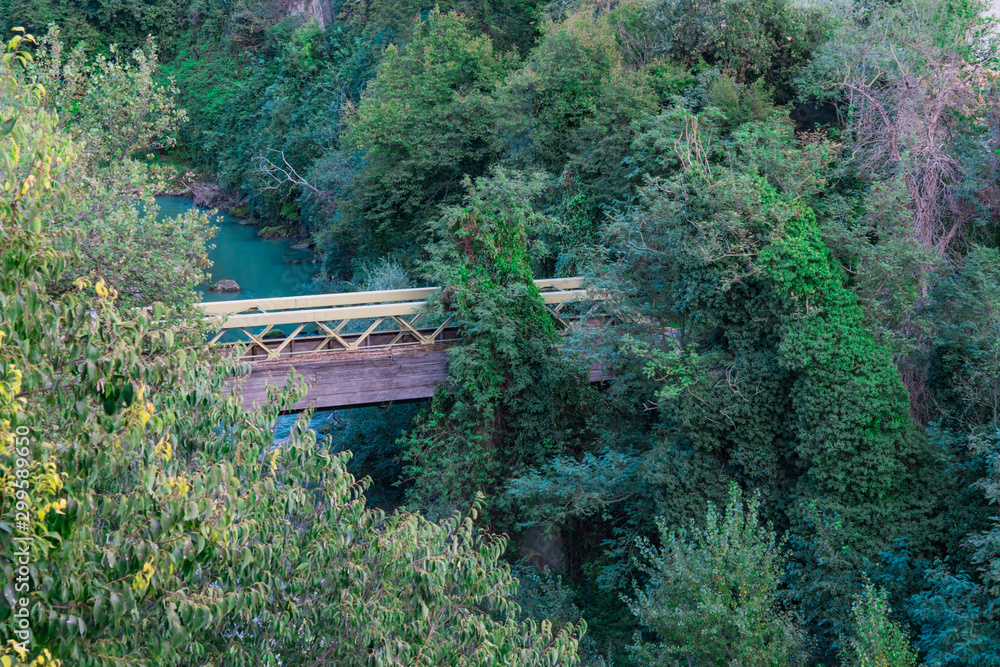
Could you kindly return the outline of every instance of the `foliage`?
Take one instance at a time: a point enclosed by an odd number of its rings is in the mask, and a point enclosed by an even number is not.
[[[656,636],[657,642],[638,641],[634,649],[645,664],[666,665],[687,663],[701,665],[783,665],[796,664],[803,637],[796,618],[781,609],[777,594],[784,562],[773,530],[759,521],[760,500],[757,494],[744,503],[742,492],[735,485],[730,489],[728,505],[722,514],[710,503],[703,530],[692,524],[688,530],[672,530],[661,521],[657,523],[661,546],[657,548],[647,541],[641,543],[640,571],[646,576],[647,584],[626,600],[630,609]]]
[[[42,34],[49,25],[56,24],[63,30],[66,37],[73,46],[82,43],[91,51],[105,52],[112,44],[118,44],[129,50],[137,48],[151,35],[157,35],[170,49],[183,32],[185,15],[193,4],[182,0],[165,0],[154,2],[123,2],[116,0],[3,0],[0,4],[0,28],[23,26],[36,34]]]
[[[966,572],[953,572],[943,563],[938,563],[926,573],[927,588],[908,599],[906,610],[919,634],[914,644],[925,654],[926,663],[930,665],[983,665],[989,667],[1000,664],[1000,607],[997,596],[991,593]]]
[[[491,90],[509,66],[509,59],[495,52],[490,39],[472,32],[466,20],[456,13],[434,10],[415,27],[411,40],[402,48],[390,44],[379,66],[376,78],[367,86],[356,111],[349,116],[343,142],[353,150],[363,151],[363,164],[341,205],[339,229],[368,253],[394,254],[402,260],[416,255],[427,231],[426,225],[436,205],[454,203],[461,194],[463,177],[481,175],[495,155],[495,108],[489,103]]]
[[[863,312],[821,238],[815,214],[801,202],[822,188],[822,167],[828,156],[822,144],[797,145],[788,125],[774,118],[764,125],[740,125],[726,144],[720,144],[709,112],[699,117],[664,113],[664,134],[646,139],[660,152],[659,163],[675,170],[639,189],[639,206],[619,217],[611,231],[624,254],[612,281],[626,294],[655,284],[664,292],[662,300],[628,302],[630,319],[686,322],[680,340],[714,350],[716,364],[694,382],[687,380],[677,399],[661,406],[677,439],[730,461],[729,473],[785,497],[786,519],[801,524],[796,503],[809,501],[841,515],[854,545],[870,551],[888,543],[892,531],[914,531],[930,510],[910,467],[919,460],[925,475],[932,469],[925,441],[910,419],[906,393],[888,353],[863,328]]]
[[[352,285],[359,291],[397,290],[410,288],[414,286],[406,270],[398,263],[386,258],[381,259],[359,265]]]
[[[772,86],[787,87],[792,77],[808,62],[811,51],[821,43],[830,24],[830,17],[816,4],[797,3],[789,0],[767,0],[763,2],[747,3],[736,0],[719,0],[708,2],[693,0],[661,0],[652,3],[650,23],[657,50],[668,53],[674,58],[693,66],[702,61],[732,75],[740,84],[763,80]]]
[[[969,536],[969,545],[973,553],[973,561],[979,565],[982,580],[995,600],[1000,600],[1000,518],[995,514],[990,519],[991,524],[987,530]],[[982,491],[989,505],[1000,507],[1000,440],[994,430],[993,437],[985,438],[973,443],[974,450],[979,450],[986,460],[986,475],[975,483],[975,487]]]
[[[571,406],[579,404],[580,372],[552,357],[557,332],[532,280],[531,256],[544,249],[532,237],[553,221],[533,210],[531,203],[546,185],[542,177],[497,169],[490,177],[464,182],[468,191],[463,205],[448,207],[434,224],[438,240],[430,249],[428,276],[443,289],[439,305],[452,313],[464,342],[449,353],[449,378],[453,393],[441,389],[405,444],[410,464],[406,473],[416,482],[410,500],[439,514],[465,502],[479,491],[494,493],[521,466],[539,463],[545,455],[561,450],[573,436]]]
[[[853,667],[916,667],[917,658],[899,624],[889,619],[890,610],[885,591],[876,588],[869,583],[855,601],[851,611],[855,626],[855,636],[848,641],[844,664]]]
[[[504,650],[533,645],[524,661],[557,661],[537,623],[594,621],[577,653],[591,664],[654,661],[717,664],[720,642],[649,628],[626,650],[640,619],[620,610],[631,580],[644,592],[666,581],[644,556],[707,558],[705,508],[724,505],[733,483],[760,493],[754,516],[738,508],[748,545],[769,549],[755,614],[726,647],[764,632],[775,641],[742,662],[812,662],[912,662],[904,631],[930,665],[990,664],[998,643],[997,408],[997,31],[980,0],[846,1],[738,0],[443,0],[439,7],[392,0],[285,2],[266,0],[0,0],[0,27],[57,28],[39,45],[17,33],[0,88],[0,172],[5,266],[0,281],[15,279],[38,243],[48,268],[21,288],[4,282],[2,401],[24,399],[4,432],[31,421],[39,530],[52,546],[31,589],[45,591],[43,644],[67,664],[70,631],[89,656],[147,638],[164,651],[131,656],[148,664],[296,664],[338,649],[329,663],[377,660],[516,663]],[[435,318],[454,317],[464,338],[451,352],[450,380],[431,404],[368,408],[329,415],[321,442],[301,424],[275,443],[272,429],[283,392],[260,415],[245,415],[218,395],[233,368],[202,350],[202,333],[183,311],[132,310],[159,301],[183,307],[204,274],[208,220],[197,215],[159,221],[152,195],[172,187],[165,164],[183,165],[227,191],[222,199],[286,234],[312,234],[324,261],[320,291],[442,284]],[[555,327],[530,279],[581,273],[615,327]],[[512,533],[509,543],[469,531],[462,518],[479,493],[489,526]],[[735,628],[742,607],[718,607],[717,627]],[[590,387],[583,371],[596,363],[611,380]],[[406,503],[433,518],[376,513]],[[516,597],[500,549],[525,584]],[[511,620],[514,599],[537,628]],[[777,550],[772,531],[788,529],[788,550]],[[65,157],[46,172],[48,149]],[[711,509],[719,531],[731,518]],[[554,640],[571,650],[577,634]]]
[[[177,107],[173,99],[178,90],[172,81],[162,86],[155,81],[158,59],[157,48],[151,38],[143,48],[136,48],[126,60],[114,45],[110,49],[113,60],[101,54],[89,60],[79,44],[65,59],[57,28],[42,38],[35,68],[29,74],[48,91],[47,100],[61,117],[64,125],[81,143],[87,156],[98,165],[114,165],[133,157],[171,147],[176,143],[176,131],[186,118],[185,111]]]
[[[516,599],[525,617],[538,620],[547,619],[557,626],[569,623],[574,624],[582,620],[582,613],[574,601],[574,592],[560,576],[547,569],[537,569],[531,566],[517,565],[511,569],[518,578],[519,585]],[[607,667],[609,663],[601,653],[589,633],[580,643],[581,667]]]
[[[618,45],[612,17],[581,9],[560,23],[546,23],[543,37],[528,59],[524,68],[511,77],[507,84],[511,98],[510,102],[519,111],[509,118],[529,125],[520,131],[529,133],[531,154],[536,164],[550,171],[559,173],[568,157],[582,149],[593,150],[592,142],[599,141],[596,132],[620,125],[627,125],[644,111],[652,110],[653,100],[643,72],[628,68]]]
[[[374,62],[370,45],[359,43],[353,34],[341,24],[334,24],[321,31],[315,22],[300,23],[290,18],[268,30],[268,35],[274,42],[271,58],[246,59],[245,70],[234,80],[231,106],[223,110],[220,119],[206,118],[201,123],[212,131],[203,135],[202,161],[219,164],[221,181],[225,187],[248,193],[251,210],[261,217],[307,225],[325,222],[331,203],[326,191],[335,188],[338,174],[326,174],[313,166],[338,154],[344,100],[357,101]],[[323,189],[319,195],[307,186],[291,183],[276,184],[268,181],[262,165],[266,160],[285,161]]]
[[[910,233],[926,247],[944,254],[963,238],[960,230],[980,225],[994,217],[995,134],[986,124],[995,91],[995,42],[983,36],[992,28],[981,3],[926,0],[908,6],[879,3],[863,21],[845,23],[805,71],[799,81],[808,94],[835,101],[843,110],[852,166],[866,182],[891,182],[896,178],[907,190]]]
[[[529,47],[537,32],[537,17],[545,3],[537,0],[444,0],[432,6],[444,12],[454,11],[467,16],[471,24],[475,25],[503,51],[519,50],[524,51]],[[352,4],[348,10],[350,22],[365,31],[389,30],[400,35],[404,41],[411,36],[411,31],[426,16],[431,5],[415,0],[363,0]]]
[[[34,107],[40,105],[58,113],[58,131],[76,139],[81,147],[78,156],[68,168],[73,177],[67,179],[64,209],[57,211],[47,207],[38,213],[46,229],[70,230],[72,235],[59,235],[59,243],[72,244],[87,260],[71,267],[52,289],[68,290],[77,277],[102,278],[114,281],[125,305],[147,305],[155,301],[190,303],[194,298],[194,288],[204,280],[208,264],[204,246],[212,234],[207,217],[193,212],[173,219],[159,219],[151,196],[165,188],[170,172],[133,159],[133,153],[171,142],[170,134],[184,115],[172,103],[169,90],[152,83],[157,54],[152,46],[135,53],[133,61],[97,59],[93,65],[86,64],[79,50],[64,61],[56,32],[41,39],[41,51],[25,72],[10,70],[5,76],[19,78],[39,92],[38,98],[15,94],[18,88],[7,82],[0,91],[0,103],[12,112],[20,112],[25,119],[13,128],[15,145],[31,145],[39,134],[53,130],[37,126],[43,118]],[[4,170],[17,175],[28,162],[13,153]]]
[[[897,179],[887,183],[873,184],[863,191],[843,196],[836,192],[823,203],[827,213],[822,221],[823,237],[835,258],[845,269],[845,283],[858,297],[865,310],[866,324],[878,340],[890,348],[895,358],[899,359],[915,353],[917,333],[913,325],[926,301],[928,274],[941,265],[939,256],[919,242],[912,234],[905,187]],[[915,415],[923,415],[919,401],[913,401],[911,396],[911,407]]]
[[[498,563],[505,541],[479,533],[470,522],[476,510],[433,523],[413,514],[386,514],[365,509],[360,485],[344,470],[347,455],[328,456],[301,419],[287,441],[276,447],[272,435],[276,416],[299,392],[275,389],[262,411],[246,413],[223,387],[238,367],[205,349],[199,321],[157,306],[149,313],[118,308],[114,288],[80,280],[73,291],[53,295],[44,289],[81,258],[58,248],[61,231],[42,227],[43,215],[57,218],[73,210],[71,196],[83,176],[75,164],[82,151],[47,110],[35,105],[23,107],[13,130],[0,143],[16,178],[0,205],[0,296],[5,304],[0,315],[0,454],[3,585],[8,604],[0,616],[0,641],[5,642],[5,661],[28,662],[40,655],[76,665],[477,664],[575,664],[579,628],[516,622],[510,597],[517,586],[507,566]],[[27,609],[30,636],[19,635],[15,608]],[[15,552],[27,544],[31,566],[17,571]],[[14,97],[32,94],[5,75],[3,85]]]
[[[398,441],[413,427],[415,420],[425,407],[419,403],[358,408],[337,411],[328,427],[319,430],[330,438],[331,452],[351,452],[348,470],[358,479],[367,478],[371,480],[371,485],[366,492],[366,501],[372,506],[389,510],[402,505],[405,490],[396,485],[403,475],[402,451]]]
[[[509,162],[522,166],[528,165],[559,175],[554,195],[568,225],[560,236],[561,257],[555,267],[558,273],[575,272],[573,252],[580,246],[595,243],[602,209],[623,196],[627,169],[622,163],[634,136],[633,121],[656,109],[656,99],[647,71],[629,64],[619,45],[618,17],[629,5],[610,13],[593,13],[588,7],[577,10],[560,23],[546,22],[542,27],[543,36],[522,69],[509,76],[498,96],[497,104],[505,110],[502,137]]]
[[[931,381],[939,411],[952,423],[964,429],[974,429],[985,425],[998,426],[1000,417],[1000,349],[996,346],[1000,324],[1000,255],[995,248],[979,247],[972,248],[955,272],[940,272],[935,279],[926,313],[926,328],[935,334],[931,354],[934,360],[934,372]]]
[[[805,517],[805,529],[790,537],[787,569],[784,582],[787,587],[787,598],[801,616],[810,640],[812,657],[819,664],[835,663],[842,652],[844,640],[850,636],[853,628],[851,614],[853,602],[862,592],[868,576],[872,574],[871,563],[859,552],[846,543],[843,522],[833,515],[819,511],[813,504],[807,504],[802,513]]]

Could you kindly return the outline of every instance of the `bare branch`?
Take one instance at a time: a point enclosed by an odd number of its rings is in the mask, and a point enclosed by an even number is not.
[[[267,151],[278,155],[283,165],[280,165],[268,158],[262,153],[257,155],[254,159],[255,168],[254,173],[261,174],[264,184],[259,191],[266,191],[277,190],[286,184],[293,187],[300,187],[322,198],[326,196],[325,192],[318,189],[301,176],[288,161],[283,151],[268,148]]]

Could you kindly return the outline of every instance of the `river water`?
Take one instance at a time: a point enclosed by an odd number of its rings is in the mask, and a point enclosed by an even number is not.
[[[213,220],[218,231],[209,248],[208,255],[213,264],[210,270],[211,283],[202,287],[204,301],[235,300],[289,296],[309,293],[311,280],[317,271],[318,265],[313,263],[313,251],[292,249],[293,243],[287,239],[262,239],[257,236],[258,227],[239,224],[239,219],[220,213]],[[160,217],[173,217],[195,207],[191,199],[175,196],[160,196],[156,198]],[[236,281],[242,289],[240,293],[231,292],[227,293],[206,291],[216,281],[229,278]]]
[[[241,219],[220,213],[212,219],[218,230],[209,247],[208,256],[214,265],[210,268],[211,281],[201,287],[203,302],[291,296],[310,293],[312,280],[319,266],[313,263],[314,253],[310,250],[292,249],[293,243],[287,239],[262,239],[256,235],[259,227],[239,224]],[[196,207],[191,199],[175,196],[157,196],[160,217],[173,217]],[[212,292],[207,289],[217,281],[226,278],[234,280],[242,287],[242,292]],[[286,415],[279,418],[275,435],[276,441],[288,436],[297,415]],[[333,421],[333,411],[318,411],[310,424],[314,429]]]

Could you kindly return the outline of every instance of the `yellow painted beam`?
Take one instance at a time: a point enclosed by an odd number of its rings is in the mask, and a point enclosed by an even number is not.
[[[364,305],[259,313],[242,313],[230,315],[220,324],[223,329],[230,329],[248,327],[267,326],[375,318],[410,316],[427,310],[427,301],[412,301],[396,303],[380,303]],[[562,303],[586,297],[586,292],[582,290],[542,293],[543,302],[548,305]]]
[[[271,298],[206,302],[199,304],[207,316],[216,316],[240,313],[252,310],[267,312],[286,310],[297,310],[346,306],[416,301],[425,301],[433,294],[439,291],[438,287],[392,290],[340,293]],[[541,289],[578,290],[584,281],[579,277],[566,278],[544,279],[533,281]]]
[[[413,315],[426,309],[427,301],[413,301],[399,303],[380,303],[376,304],[302,310],[294,310],[264,313],[248,313],[231,315],[221,324],[224,329],[248,327],[334,321]]]
[[[436,287],[380,291],[340,293],[257,299],[208,302],[198,304],[204,311],[206,315],[213,316],[238,313],[254,309],[266,312],[285,310],[296,310],[377,303],[386,303],[425,300],[440,289]]]

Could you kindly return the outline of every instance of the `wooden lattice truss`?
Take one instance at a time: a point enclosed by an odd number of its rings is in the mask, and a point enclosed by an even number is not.
[[[317,295],[204,303],[200,304],[206,315],[217,322],[219,329],[211,343],[233,346],[246,345],[242,358],[253,361],[309,354],[344,352],[406,346],[443,344],[459,339],[452,315],[434,315],[429,311],[428,300],[439,287]],[[568,328],[572,320],[580,318],[578,305],[589,300],[580,277],[534,281],[541,291],[545,307],[561,327]]]

